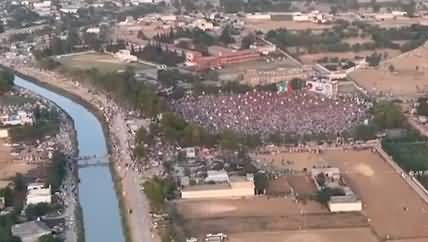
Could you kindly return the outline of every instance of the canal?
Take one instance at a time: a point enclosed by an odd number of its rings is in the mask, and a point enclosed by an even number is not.
[[[124,242],[124,237],[122,229],[118,199],[115,192],[109,166],[93,166],[79,169],[79,179],[80,177],[79,192],[80,204],[82,208],[84,221],[85,237],[86,242]],[[80,157],[89,156],[103,157],[98,159],[105,159],[108,152],[106,141],[101,124],[94,114],[89,111],[83,106],[68,98],[16,76],[15,77],[15,85],[25,88],[54,102],[66,112],[70,115],[73,120],[77,134],[78,148]]]

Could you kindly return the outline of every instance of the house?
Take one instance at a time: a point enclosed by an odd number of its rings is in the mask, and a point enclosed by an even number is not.
[[[4,197],[0,197],[0,210],[3,210],[6,206],[5,202],[5,198]]]
[[[27,186],[26,206],[34,204],[43,203],[49,203],[49,205],[52,201],[51,191],[51,187],[50,186],[46,187],[46,185],[42,183],[32,183]]]
[[[9,137],[8,129],[0,129],[0,139],[4,139]]]
[[[11,231],[12,231],[12,235],[18,237],[23,241],[21,242],[37,242],[40,237],[51,234],[51,231],[47,225],[40,221],[29,221],[31,222],[27,222],[19,224],[13,225]]]
[[[312,178],[318,190],[321,190],[325,188],[329,188],[332,190],[340,191],[340,193],[337,193],[330,196],[328,203],[328,207],[331,212],[347,212],[362,211],[362,203],[360,199],[358,199],[357,195],[352,191],[350,187],[346,185],[339,169],[334,167],[329,167],[327,168],[313,168],[311,171]]]
[[[121,50],[120,50],[113,55],[120,60],[120,61],[128,63],[135,62],[139,61],[138,60],[138,58],[136,56],[132,55],[130,51],[125,49]]]
[[[187,159],[195,159],[196,157],[196,149],[193,147],[186,147],[188,148],[184,148],[185,154]]]
[[[205,182],[213,182],[218,183],[227,182],[229,181],[229,177],[226,171],[224,170],[218,170],[220,171],[214,170],[208,170],[207,173],[207,177],[205,178]]]
[[[362,202],[355,195],[351,194],[352,195],[338,196],[331,196],[328,205],[330,212],[344,212],[361,211],[362,209]]]
[[[213,23],[210,22],[204,19],[197,19],[191,23],[190,26],[191,27],[198,28],[203,31],[208,31],[213,29],[214,27]]]
[[[94,28],[88,28],[86,31],[86,33],[95,34],[99,34],[100,32],[100,28],[96,27],[92,27]]]

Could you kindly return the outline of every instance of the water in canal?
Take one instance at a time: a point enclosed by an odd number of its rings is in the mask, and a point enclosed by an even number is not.
[[[86,242],[124,242],[124,239],[119,211],[118,202],[114,189],[111,175],[109,167],[105,166],[96,166],[92,167],[80,168],[79,172],[80,182],[79,188],[80,202],[83,211],[85,234],[85,238]],[[15,83],[18,86],[23,87],[54,102],[70,115],[74,121],[77,136],[79,152],[79,156],[91,156],[104,157],[107,153],[107,147],[105,138],[100,121],[89,111],[84,107],[68,98],[16,76]]]

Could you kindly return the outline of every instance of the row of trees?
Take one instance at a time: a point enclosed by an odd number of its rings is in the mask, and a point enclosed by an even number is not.
[[[174,50],[170,50],[166,48],[165,49],[163,48],[159,45],[146,45],[143,49],[139,48],[141,49],[135,50],[133,47],[130,53],[136,56],[140,59],[151,61],[156,63],[163,64],[170,66],[175,66],[180,63],[182,63],[185,61],[185,57],[184,53],[178,53]]]
[[[143,113],[148,117],[153,117],[166,110],[166,106],[164,100],[158,96],[156,92],[153,89],[142,82],[138,82],[135,78],[135,73],[132,68],[128,68],[123,72],[109,72],[107,73],[98,71],[97,69],[67,71],[67,74],[75,79],[87,82],[98,88],[98,90],[104,91],[116,101],[121,104],[134,108]]]
[[[214,45],[226,45],[230,44],[235,43],[235,39],[233,37],[234,34],[237,34],[235,29],[230,25],[226,25],[223,29],[221,33],[218,37],[210,34],[198,28],[188,29],[190,28],[178,28],[175,30],[171,29],[168,33],[160,33],[153,37],[154,40],[164,43],[173,43],[175,39],[182,38],[188,38],[192,40],[192,47],[197,50],[205,54],[206,54],[207,50],[206,50],[209,46]],[[189,45],[184,47],[189,48]]]
[[[243,11],[248,13],[261,12],[276,12],[289,11],[291,6],[291,1],[282,0],[278,1],[266,0],[250,0],[246,1],[240,0],[220,0],[220,4],[224,11],[228,13],[235,13]]]
[[[339,21],[332,29],[326,30],[321,33],[313,33],[309,30],[296,32],[283,29],[274,30],[270,31],[266,34],[266,38],[276,44],[281,48],[292,47],[305,47],[309,53],[313,53],[325,51],[336,51],[340,52],[347,51],[352,51],[356,52],[364,50],[373,50],[379,48],[384,48],[399,49],[403,52],[408,51],[421,45],[428,39],[428,27],[415,24],[410,26],[388,29],[357,21],[351,23],[344,21]],[[364,38],[370,36],[372,42],[350,44],[343,41],[347,38],[354,38],[359,36]],[[402,44],[399,44],[393,41],[404,41],[408,41]]]
[[[4,94],[4,93],[9,91],[14,85],[14,76],[13,72],[6,70],[0,70],[0,94]]]

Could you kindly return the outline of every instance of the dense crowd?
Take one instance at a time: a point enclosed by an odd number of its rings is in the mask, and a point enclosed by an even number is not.
[[[247,134],[256,134],[264,136],[270,135],[275,133],[305,135],[309,135],[322,133],[333,134],[337,134],[347,131],[367,118],[367,106],[364,101],[353,97],[341,97],[333,99],[309,92],[281,93],[277,93],[257,91],[251,91],[244,94],[234,95],[205,95],[197,97],[186,97],[172,102],[171,104],[175,112],[176,112],[185,119],[199,124],[214,132],[218,132],[224,129],[231,129],[240,133]]]

